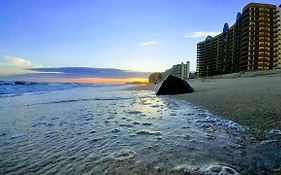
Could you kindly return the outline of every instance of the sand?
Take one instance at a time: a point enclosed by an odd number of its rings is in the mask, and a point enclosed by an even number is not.
[[[196,92],[189,94],[175,95],[170,97],[174,98],[183,99],[195,105],[199,106],[208,110],[212,113],[224,118],[232,120],[251,129],[256,134],[264,133],[264,131],[268,132],[272,129],[281,129],[281,70],[274,70],[270,71],[262,71],[246,73],[239,73],[202,79],[195,79],[187,81],[194,88]],[[150,89],[156,91],[159,85],[149,85],[136,88],[137,89]]]

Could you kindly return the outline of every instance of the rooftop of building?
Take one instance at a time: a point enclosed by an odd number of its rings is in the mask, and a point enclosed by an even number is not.
[[[221,33],[217,35],[212,37],[213,36],[207,36],[205,40],[198,43],[197,45],[203,44],[207,41],[213,40],[222,36],[224,32],[228,31],[230,29],[234,28],[236,24],[237,23],[232,24],[229,28],[228,23],[225,23],[223,29],[223,31]],[[248,4],[243,8],[243,12],[244,11],[249,8],[252,7],[259,7],[270,8],[274,8],[278,7],[278,6],[274,5],[270,4],[258,3],[256,3],[253,2]],[[237,14],[236,22],[241,17],[241,13],[239,11]],[[281,6],[281,4],[279,5],[280,8]]]
[[[253,7],[257,7],[272,8],[276,8],[276,5],[271,4],[257,3],[250,3],[246,5],[243,9],[243,11],[247,10],[249,8]]]

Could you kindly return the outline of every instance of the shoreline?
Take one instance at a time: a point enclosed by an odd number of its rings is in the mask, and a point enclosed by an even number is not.
[[[210,112],[220,117],[234,121],[243,126],[250,128],[252,132],[260,137],[264,137],[264,132],[268,133],[272,129],[277,129],[281,130],[281,70],[274,70],[272,71],[263,71],[244,73],[240,74],[238,73],[202,79],[192,79],[187,82],[193,87],[195,91],[194,93],[176,95],[172,95],[169,97],[185,100],[190,103],[208,110]],[[156,85],[138,86],[129,89],[133,90],[151,90],[156,92],[161,84]]]

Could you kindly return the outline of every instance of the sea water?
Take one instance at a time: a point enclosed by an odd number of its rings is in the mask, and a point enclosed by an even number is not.
[[[119,174],[190,174],[194,173],[201,174],[217,174],[216,169],[212,172],[208,171],[208,167],[215,165],[226,166],[242,174],[278,174],[280,170],[281,159],[280,140],[256,141],[247,134],[247,128],[229,120],[225,120],[187,102],[175,99],[170,96],[156,96],[155,92],[147,90],[139,91],[127,90],[128,85],[121,86],[85,84],[24,84],[18,85],[11,82],[1,82],[0,87],[0,174]],[[234,174],[230,170],[228,174]]]

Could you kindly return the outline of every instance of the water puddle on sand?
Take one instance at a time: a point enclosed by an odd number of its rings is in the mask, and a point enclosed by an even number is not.
[[[231,121],[222,119],[211,114],[206,111],[191,105],[186,102],[165,97],[157,97],[148,91],[132,92],[134,91],[123,92],[122,97],[110,97],[110,93],[106,98],[94,97],[88,98],[76,96],[71,99],[72,92],[63,91],[70,99],[55,101],[51,94],[37,94],[35,99],[31,94],[29,102],[22,105],[18,101],[21,97],[11,97],[10,101],[11,105],[20,105],[16,108],[8,106],[2,110],[0,136],[0,174],[23,174],[27,173],[58,174],[62,173],[71,174],[279,174],[281,161],[280,150],[280,140],[269,140],[261,142],[254,142],[247,134],[247,129]],[[42,103],[39,98],[48,99]]]

